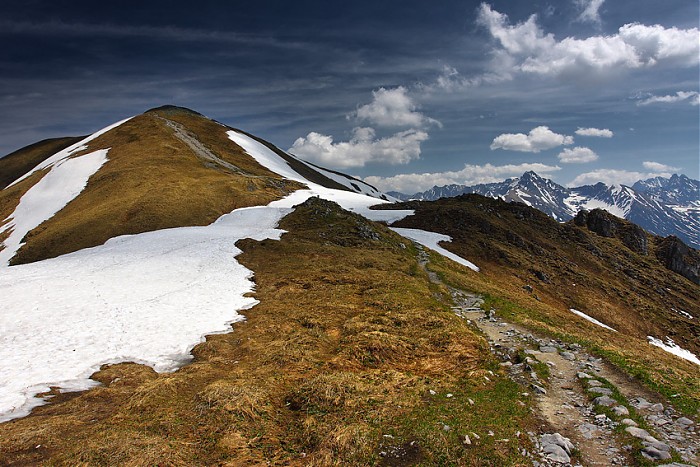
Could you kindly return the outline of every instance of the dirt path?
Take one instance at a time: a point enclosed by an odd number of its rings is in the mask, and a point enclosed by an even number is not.
[[[577,344],[568,344],[538,336],[521,326],[505,322],[495,316],[494,310],[483,311],[481,298],[466,291],[450,288],[454,312],[477,326],[488,338],[492,352],[499,357],[513,379],[535,395],[536,406],[543,421],[540,433],[530,433],[531,437],[539,448],[540,465],[571,465],[572,457],[587,466],[636,465],[639,458],[667,463],[662,465],[698,465],[700,450],[700,433],[696,432],[696,422],[679,416],[669,403],[611,365],[589,354]],[[420,261],[433,282],[440,283],[439,278],[426,268],[429,256],[419,247]],[[674,458],[688,464],[671,463]],[[637,428],[642,423],[646,429]]]

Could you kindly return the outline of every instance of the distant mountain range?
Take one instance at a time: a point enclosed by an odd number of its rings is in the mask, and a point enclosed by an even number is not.
[[[629,220],[651,233],[662,236],[675,235],[694,248],[700,248],[700,182],[683,175],[674,175],[669,178],[657,177],[638,181],[631,186],[619,185],[609,186],[603,183],[572,188],[567,188],[530,171],[517,178],[511,178],[501,182],[469,186],[452,184],[409,195],[392,191],[387,194],[400,199],[435,200],[445,197],[453,197],[470,193],[475,193],[512,202],[520,202],[538,209],[559,221],[571,220],[580,210],[604,209],[617,216]]]

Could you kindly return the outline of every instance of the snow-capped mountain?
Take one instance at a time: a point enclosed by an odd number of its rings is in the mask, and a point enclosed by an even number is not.
[[[404,199],[434,200],[444,197],[452,197],[470,193],[522,203],[538,209],[559,221],[571,220],[579,210],[605,209],[616,216],[630,220],[650,232],[662,236],[675,235],[694,248],[700,248],[700,182],[691,179],[684,175],[674,175],[670,178],[658,177],[636,182],[632,187],[621,185],[608,186],[603,183],[572,188],[564,187],[531,171],[520,176],[500,182],[470,186],[458,185],[437,186],[427,191],[409,196],[391,192],[392,196]]]

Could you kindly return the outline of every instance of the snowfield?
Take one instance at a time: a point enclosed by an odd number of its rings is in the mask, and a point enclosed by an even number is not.
[[[649,343],[662,349],[670,353],[686,360],[694,363],[700,366],[700,359],[696,355],[689,351],[678,346],[671,338],[667,337],[665,343],[659,339],[652,336],[647,336]]]
[[[0,269],[0,421],[23,416],[42,402],[32,396],[53,386],[71,390],[85,389],[95,384],[87,378],[104,363],[130,361],[147,364],[157,371],[172,371],[189,360],[189,351],[208,334],[230,331],[230,323],[244,319],[236,311],[252,307],[257,301],[242,295],[253,290],[252,273],[233,259],[240,251],[233,245],[241,238],[278,239],[283,231],[275,229],[279,219],[291,210],[275,207],[242,208],[222,217],[210,226],[171,229],[111,239],[104,245],[36,263]]]
[[[451,237],[447,235],[417,229],[401,228],[390,228],[395,232],[420,244],[435,251],[440,254],[458,263],[478,272],[479,268],[473,263],[443,248],[439,244],[439,242],[451,242]]]
[[[618,331],[588,315],[581,311],[571,308],[568,310],[570,311],[578,316],[583,318],[599,326],[612,331],[616,332]]]

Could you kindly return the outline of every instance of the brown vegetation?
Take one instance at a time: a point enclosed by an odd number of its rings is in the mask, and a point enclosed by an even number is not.
[[[197,114],[180,109],[152,111],[136,117],[90,142],[86,150],[76,153],[74,157],[100,149],[109,148],[108,161],[90,180],[82,193],[54,216],[26,235],[26,243],[13,258],[12,264],[22,264],[52,257],[100,244],[115,236],[182,226],[206,225],[236,208],[269,203],[301,187],[298,183],[284,180],[261,166],[227,138],[225,127]],[[201,158],[186,144],[175,136],[168,120],[174,121],[196,135],[202,145],[225,162],[225,167]],[[10,214],[30,184],[27,180],[15,189],[4,190],[0,199],[0,214]]]
[[[243,263],[256,272],[256,296],[262,303],[245,312],[247,321],[235,324],[233,333],[210,336],[193,350],[194,362],[174,373],[158,375],[138,364],[110,365],[93,376],[105,386],[37,408],[26,418],[0,424],[0,463],[167,465],[337,465],[526,465],[518,450],[529,446],[529,440],[514,435],[534,426],[528,398],[520,395],[521,389],[505,377],[490,355],[485,341],[450,310],[446,291],[431,283],[419,266],[412,245],[382,226],[342,210],[328,202],[312,199],[282,221],[281,228],[290,231],[279,241],[241,241]],[[482,436],[470,446],[463,445],[463,435],[474,432]]]
[[[636,227],[621,219],[620,236],[603,236],[573,222],[559,224],[540,211],[521,204],[504,202],[475,194],[429,202],[412,202],[397,206],[417,209],[415,215],[398,222],[397,226],[430,230],[450,235],[453,241],[442,246],[479,265],[482,273],[470,275],[468,280],[453,277],[448,265],[440,267],[440,259],[432,263],[449,281],[454,281],[463,288],[487,294],[492,304],[510,319],[557,336],[566,336],[567,340],[584,341],[616,364],[643,380],[656,390],[684,395],[686,407],[693,412],[700,407],[700,373],[696,365],[669,354],[647,343],[648,334],[662,339],[668,336],[685,349],[700,355],[700,326],[696,323],[700,313],[700,287],[688,279],[667,269],[656,257],[657,242],[648,233],[647,255],[626,235]],[[609,332],[570,313],[569,308],[578,309],[619,331]],[[673,309],[687,312],[697,318],[691,320]]]

